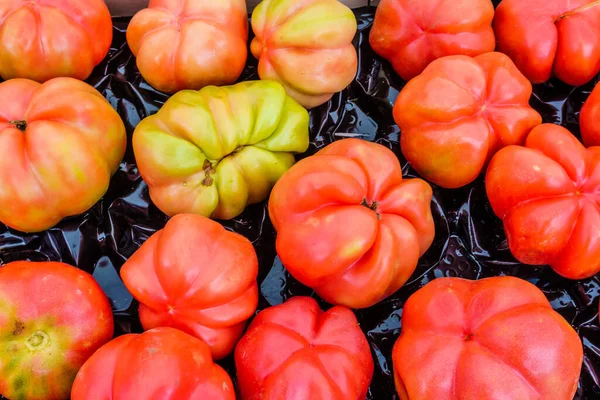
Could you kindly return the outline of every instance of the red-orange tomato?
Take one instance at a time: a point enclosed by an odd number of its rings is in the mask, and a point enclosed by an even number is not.
[[[509,55],[524,75],[534,83],[546,82],[553,74],[565,83],[577,86],[590,81],[600,70],[600,2],[596,0],[503,0],[497,8],[493,24],[497,41],[497,50]]]
[[[69,265],[57,262],[39,262],[15,261],[0,268],[0,347],[0,394],[12,400],[68,400],[74,379],[81,366],[99,348],[112,338],[114,325],[110,302],[92,276],[85,272]]]
[[[112,19],[104,0],[2,0],[0,4],[0,76],[5,79],[26,78],[41,82],[57,77],[71,77],[83,80],[89,77],[94,67],[102,61],[109,51],[112,39]]]
[[[429,63],[438,58],[450,55],[464,55],[473,56],[493,51],[495,47],[495,41],[492,23],[494,8],[491,0],[464,0],[452,1],[426,0],[382,0],[378,5],[369,38],[371,46],[375,52],[391,62],[393,67],[400,77],[408,81],[422,72]]]
[[[133,17],[127,28],[127,42],[136,59],[137,66],[144,79],[155,88],[164,92],[171,93],[185,89],[197,90],[209,85],[225,85],[234,83],[239,77],[245,65],[247,57],[248,24],[246,4],[245,0],[196,1],[180,0],[150,0],[148,8],[142,10]]]
[[[374,365],[368,343],[352,311],[344,307],[336,306],[323,313],[314,299],[306,297],[294,297],[283,304],[268,308],[258,314],[237,346],[235,352],[235,360],[238,382],[242,400],[364,400],[373,375]]]
[[[139,314],[144,329],[166,326],[174,327],[199,338],[208,344],[215,359],[222,358],[231,353],[242,334],[247,320],[255,313],[258,301],[258,289],[257,285],[258,263],[255,251],[250,241],[241,235],[227,230],[218,223],[200,215],[180,214],[171,219],[164,228],[153,235],[140,247],[122,267],[121,276],[127,288],[140,303]]]
[[[541,291],[526,281],[512,277],[495,277],[474,281],[457,278],[441,278],[433,281],[412,295],[405,303],[402,316],[402,332],[393,349],[392,358],[396,387],[401,400],[459,400],[472,399],[483,400],[506,399],[533,400],[572,400],[576,392],[583,359],[583,346],[575,330],[552,307]]]
[[[513,144],[522,144],[530,130],[542,122],[542,117],[528,105],[533,86],[517,69],[510,59],[504,54],[494,52],[480,55],[474,58],[463,56],[447,56],[434,61],[418,76],[409,82],[400,93],[393,108],[394,118],[401,130],[401,147],[403,155],[415,170],[426,179],[444,188],[456,188],[469,184],[478,177],[493,154],[502,147]]]
[[[100,348],[83,366],[77,375],[71,393],[71,400],[235,400],[235,392],[231,379],[223,369],[212,361],[210,348],[202,341],[174,328],[164,327],[150,330],[141,334],[129,334],[118,337]]]
[[[514,256],[523,263],[535,265],[550,265],[558,274],[571,279],[579,279],[591,277],[600,271],[600,147],[591,147],[586,150],[582,144],[564,128],[554,124],[545,124],[536,128],[530,133],[524,146],[510,146],[497,153],[490,163],[486,177],[486,191],[493,210],[503,221],[509,247]]]
[[[392,151],[381,145],[358,139],[345,139],[330,144],[315,155],[302,160],[290,169],[275,185],[269,201],[269,213],[277,234],[276,244],[277,252],[287,270],[299,281],[315,290],[317,294],[330,303],[356,308],[370,307],[398,290],[408,279],[415,269],[419,258],[430,246],[434,237],[434,224],[431,212],[432,188],[421,179],[403,179],[400,163]]]
[[[587,146],[600,146],[600,83],[594,89],[582,107],[580,114],[580,127],[583,143]]]
[[[124,154],[127,142],[125,127],[119,115],[102,95],[90,85],[72,78],[56,78],[42,84],[26,79],[13,79],[0,83],[0,221],[10,227],[24,232],[38,232],[51,228],[65,217],[81,214],[89,209],[106,193],[111,177],[117,170]]]

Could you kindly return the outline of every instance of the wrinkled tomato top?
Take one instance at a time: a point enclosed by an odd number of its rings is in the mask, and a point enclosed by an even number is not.
[[[413,294],[404,305],[401,334],[394,347],[392,356],[396,386],[402,400],[417,399],[455,400],[468,399],[511,399],[534,400],[544,399],[571,400],[576,392],[583,356],[583,348],[577,333],[552,307],[542,292],[527,281],[512,277],[495,277],[474,281],[457,278],[438,278]]]
[[[406,82],[421,73],[430,62],[438,58],[450,55],[464,55],[473,56],[493,51],[495,47],[495,41],[492,23],[494,8],[491,0],[383,0],[378,5],[369,38],[369,42],[374,51],[391,62],[394,69]]]
[[[402,153],[419,174],[429,181],[445,188],[456,188],[471,183],[480,174],[491,157],[499,149],[510,144],[522,144],[530,130],[542,122],[542,118],[529,104],[533,86],[517,69],[511,60],[504,54],[493,52],[480,55],[474,58],[463,56],[447,56],[434,61],[418,76],[409,82],[400,93],[394,105],[393,112],[394,118],[401,130],[401,145]]]
[[[509,55],[524,75],[536,84],[547,81],[553,73],[561,80],[570,85],[579,86],[591,80],[600,70],[600,1],[596,0],[503,0],[497,8],[493,24],[498,44],[498,50]]]
[[[336,306],[323,313],[313,298],[297,296],[280,305],[268,308],[258,314],[237,346],[235,353],[235,360],[239,387],[242,400],[269,400],[292,399],[330,400],[364,400],[373,374],[374,366],[369,346],[352,311],[344,307]]]
[[[140,319],[145,329],[163,326],[172,326],[197,337],[209,345],[214,358],[221,358],[232,352],[236,342],[242,335],[246,320],[252,316],[256,309],[258,301],[258,290],[256,280],[258,272],[258,260],[252,244],[244,236],[228,231],[218,223],[202,216],[180,214],[170,219],[164,228],[151,236],[131,257],[122,267],[120,273],[127,288],[140,303]]]

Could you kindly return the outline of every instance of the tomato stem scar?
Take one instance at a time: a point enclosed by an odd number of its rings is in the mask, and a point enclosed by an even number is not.
[[[205,178],[202,181],[202,185],[205,186],[211,186],[214,180],[211,176],[212,173],[213,175],[216,171],[211,162],[207,159],[205,159],[203,165],[203,169],[205,174]]]
[[[378,207],[378,203],[375,201],[373,201],[370,205],[369,202],[365,199],[364,198],[361,204],[361,205],[368,208],[372,210],[376,213],[378,219],[380,219],[380,215],[377,209]]]
[[[556,18],[555,22],[565,18],[568,17],[573,14],[595,6],[600,5],[600,0],[597,0],[593,2],[574,9]]]
[[[25,132],[27,128],[27,122],[24,120],[12,120],[7,122],[12,125],[13,125],[18,129],[23,132]]]
[[[44,348],[48,344],[50,340],[48,335],[44,332],[38,330],[30,335],[25,342],[28,348],[33,351],[40,350]]]

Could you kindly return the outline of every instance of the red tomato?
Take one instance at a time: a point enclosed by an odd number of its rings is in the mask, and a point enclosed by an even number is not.
[[[325,312],[321,311],[315,300],[307,297],[294,297],[283,304],[269,308],[260,312],[250,325],[248,330],[238,344],[235,351],[235,360],[238,382],[242,400],[364,400],[373,375],[374,365],[368,343],[352,311],[344,307],[336,306]]]
[[[164,327],[150,330],[141,334],[129,334],[116,338],[99,349],[83,366],[75,378],[70,400],[235,400],[235,393],[231,379],[223,369],[212,361],[210,348],[202,341],[173,328]]]
[[[493,24],[498,44],[497,50],[510,56],[524,75],[535,83],[545,82],[554,74],[565,83],[576,86],[590,81],[600,70],[600,2],[596,0],[503,0],[497,8]]]
[[[88,84],[71,78],[56,78],[42,84],[27,79],[14,79],[0,83],[0,221],[12,228],[27,232],[38,232],[51,228],[65,217],[80,214],[88,210],[105,194],[112,176],[117,170],[124,154],[127,141],[125,127],[119,115],[102,95]]]
[[[155,88],[164,92],[172,93],[185,89],[193,89],[197,90],[209,85],[225,85],[234,83],[243,71],[247,57],[248,22],[246,4],[245,0],[194,1],[182,0],[150,0],[148,8],[142,10],[133,17],[127,28],[127,42],[136,58],[137,67],[146,81]]]
[[[0,75],[7,80],[13,78],[26,78],[41,82],[57,77],[71,77],[83,80],[89,77],[94,67],[102,61],[109,51],[112,39],[112,19],[104,0],[29,0],[2,0],[0,4]]]
[[[493,154],[502,147],[513,144],[522,144],[530,130],[542,122],[542,117],[528,104],[533,88],[506,55],[493,52],[472,58],[465,56],[450,56],[441,58],[431,63],[420,75],[409,82],[400,93],[393,108],[394,118],[401,130],[401,149],[407,160],[418,173],[426,179],[444,188],[456,188],[469,184],[478,177]]]
[[[543,399],[572,400],[577,388],[583,357],[582,344],[576,332],[552,307],[541,291],[526,281],[512,277],[495,277],[474,281],[457,278],[441,278],[433,281],[413,294],[405,303],[402,316],[402,332],[394,346],[392,356],[395,382],[401,400],[457,400],[474,399],[481,400],[504,399],[535,400]]]
[[[495,40],[492,25],[494,6],[490,0],[461,0],[449,1],[429,0],[382,0],[378,5],[369,38],[371,46],[375,52],[391,62],[394,69],[400,77],[407,81],[420,74],[433,60],[450,55],[464,55],[473,56],[493,51],[495,47]]]
[[[600,85],[596,85],[596,86],[584,104],[580,112],[580,126],[583,143],[587,146],[600,146]]]
[[[393,152],[381,145],[358,139],[345,139],[330,144],[315,155],[302,160],[290,169],[275,185],[269,201],[269,213],[277,234],[276,246],[278,255],[289,272],[299,281],[315,290],[317,294],[330,303],[356,308],[370,307],[398,290],[408,279],[415,269],[419,258],[430,246],[434,237],[434,224],[431,213],[432,188],[421,179],[403,179],[400,163]]]
[[[166,326],[174,327],[199,338],[208,344],[215,359],[222,358],[232,352],[246,325],[246,320],[254,314],[258,303],[258,289],[256,280],[258,272],[258,261],[254,248],[248,239],[236,233],[228,231],[218,223],[199,215],[179,214],[171,219],[164,228],[153,235],[128,260],[121,269],[121,276],[127,288],[140,303],[139,314],[144,329]]]
[[[0,362],[0,394],[12,400],[68,400],[72,384],[78,371],[85,361],[101,346],[110,340],[113,334],[113,320],[111,306],[102,290],[91,275],[74,267],[59,262],[36,262],[18,261],[7,264],[0,268]]]
[[[600,147],[592,147],[586,150],[582,144],[564,128],[554,124],[543,124],[531,132],[524,146],[510,146],[498,152],[489,165],[486,177],[486,191],[493,210],[503,221],[509,247],[514,256],[521,262],[534,265],[550,265],[558,274],[571,279],[580,279],[593,276],[600,271],[600,210],[598,206],[600,199]]]

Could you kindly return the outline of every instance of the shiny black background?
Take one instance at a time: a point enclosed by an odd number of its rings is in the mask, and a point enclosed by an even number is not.
[[[561,278],[549,268],[535,268],[517,263],[509,252],[501,222],[494,215],[488,203],[482,177],[473,184],[457,190],[434,189],[433,211],[436,224],[436,239],[408,283],[391,297],[371,308],[356,311],[359,322],[370,343],[375,362],[375,372],[368,400],[398,400],[394,387],[391,358],[392,347],[399,334],[403,303],[412,293],[433,279],[448,276],[472,279],[501,275],[514,275],[532,282],[544,292],[554,308],[567,319],[579,333],[586,351],[577,399],[600,399],[600,329],[597,318],[600,283],[596,277],[578,282]],[[125,39],[126,19],[115,19],[113,45],[107,58],[87,81],[101,91],[125,121],[129,139],[127,153],[105,196],[87,213],[62,221],[58,226],[40,234],[23,234],[0,225],[0,264],[16,260],[63,261],[92,273],[112,301],[116,334],[142,331],[137,315],[137,306],[119,278],[119,268],[152,233],[163,227],[168,219],[149,200],[147,188],[137,170],[131,146],[131,135],[138,121],[160,109],[167,96],[154,90],[141,78]],[[399,153],[399,130],[392,119],[392,104],[405,83],[394,72],[389,64],[374,54],[367,41],[373,18],[374,6],[355,10],[360,27],[355,42],[359,56],[359,70],[354,82],[329,102],[311,111],[311,147],[302,157],[311,155],[327,144],[346,137],[357,137],[382,144],[392,149],[401,159],[405,176],[417,176]],[[247,237],[254,244],[259,258],[260,310],[297,295],[314,296],[312,290],[300,284],[287,274],[275,253],[275,233],[269,220],[266,203],[251,206],[238,218],[222,223],[227,227]],[[579,110],[597,81],[574,89],[554,79],[545,84],[535,86],[531,104],[544,116],[544,122],[559,123],[579,135],[578,120]],[[241,80],[258,79],[255,60],[250,56]],[[234,360],[230,357],[219,363],[235,378]],[[321,301],[322,307],[330,307]]]

